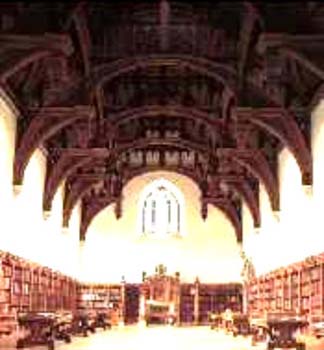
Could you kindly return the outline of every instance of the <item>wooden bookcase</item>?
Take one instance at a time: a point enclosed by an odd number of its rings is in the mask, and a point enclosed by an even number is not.
[[[59,309],[63,309],[71,311],[75,310],[76,296],[75,291],[77,283],[74,279],[67,277],[60,273],[40,265],[15,256],[7,252],[0,251],[0,313],[16,313],[20,311],[54,311]]]
[[[139,319],[139,308],[140,288],[140,284],[126,284],[125,287],[125,305],[124,309],[125,311],[124,316],[125,324],[130,324],[137,323]]]
[[[204,324],[208,323],[209,313],[212,311],[213,307],[213,297],[214,291],[212,287],[212,286],[207,285],[203,284],[199,284],[199,315],[198,319],[200,324]]]
[[[214,313],[221,313],[230,308],[234,312],[242,312],[242,288],[241,284],[206,284],[201,283],[197,284],[181,284],[180,311],[180,321],[183,323],[194,323],[197,318],[199,324],[206,324],[210,322],[209,316],[211,312]],[[195,301],[196,287],[198,290],[198,315],[195,315],[195,306],[194,308]]]
[[[324,296],[323,292],[324,282],[324,253],[316,256],[311,256],[304,260],[273,271],[250,281],[248,288],[248,308],[250,314],[257,314],[261,315],[268,312],[289,312],[298,315],[307,315],[309,318],[324,319]]]
[[[242,309],[242,287],[238,284],[203,284],[198,281],[194,283],[185,283],[181,284],[177,277],[171,276],[157,276],[147,279],[140,284],[80,284],[75,280],[49,268],[13,255],[7,252],[0,251],[0,315],[16,314],[22,311],[52,311],[61,310],[74,311],[82,309],[89,311],[98,311],[104,309],[108,310],[112,324],[118,324],[122,322],[133,323],[139,320],[139,309],[141,292],[146,291],[146,298],[159,300],[167,294],[167,298],[175,302],[175,313],[181,323],[205,323],[209,321],[209,312],[223,312],[227,307],[236,312]],[[312,271],[312,289],[318,289],[318,276]],[[314,310],[320,304],[314,297],[312,303]]]
[[[77,302],[77,308],[80,310],[85,309],[90,312],[96,312],[103,309],[108,311],[112,325],[116,325],[120,322],[124,322],[124,294],[125,286],[122,284],[80,284],[77,289],[77,294],[76,298]]]
[[[139,321],[139,313],[140,295],[147,291],[147,296],[148,300],[151,291],[156,298],[155,293],[159,293],[159,291],[151,288],[147,280],[144,284],[79,284],[77,288],[77,308],[95,312],[102,309],[106,309],[109,313],[113,324],[117,324],[122,321],[126,323],[134,323]],[[242,311],[242,286],[239,284],[219,284],[181,283],[178,289],[174,288],[169,290],[170,294],[172,298],[176,297],[174,293],[180,293],[179,298],[179,311],[180,323],[185,324],[193,324],[197,318],[198,324],[205,324],[209,322],[209,312],[216,312],[220,313],[229,308],[234,312],[238,312]],[[195,298],[198,294],[198,314],[195,319]]]
[[[190,324],[194,322],[194,305],[195,285],[193,284],[181,284],[180,289],[180,322],[183,323],[188,323]]]

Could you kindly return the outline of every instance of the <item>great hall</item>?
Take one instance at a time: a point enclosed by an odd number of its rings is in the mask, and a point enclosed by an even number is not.
[[[0,348],[104,350],[108,348],[136,350],[153,348],[240,350],[294,348],[298,350],[324,350],[324,238],[323,234],[324,176],[324,7],[321,2],[299,2],[139,1],[11,1],[0,3]]]

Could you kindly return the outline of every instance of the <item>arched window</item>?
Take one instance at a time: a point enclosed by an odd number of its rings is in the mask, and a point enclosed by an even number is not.
[[[184,201],[181,191],[174,185],[170,182],[164,179],[160,179],[154,181],[144,188],[140,196],[139,209],[139,217],[141,221],[140,227],[141,227],[141,235],[168,236],[177,236],[182,235],[183,229]]]

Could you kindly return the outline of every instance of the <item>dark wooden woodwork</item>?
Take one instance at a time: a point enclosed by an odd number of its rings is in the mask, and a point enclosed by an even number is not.
[[[125,315],[124,313],[125,320],[125,324],[130,324],[137,323],[139,318],[139,309],[140,285],[138,284],[126,284],[125,287]]]
[[[48,160],[43,202],[44,211],[48,211],[59,184],[66,181],[63,220],[66,227],[76,201],[82,200],[83,213],[80,237],[84,237],[91,219],[106,205],[116,203],[116,216],[122,215],[122,189],[135,174],[164,169],[178,172],[192,178],[201,190],[201,215],[207,219],[207,203],[215,204],[230,217],[240,241],[242,225],[239,207],[243,199],[251,211],[256,228],[260,225],[258,183],[262,182],[268,192],[273,210],[279,210],[279,194],[276,159],[279,150],[286,147],[292,152],[300,168],[304,185],[312,185],[312,159],[310,149],[310,113],[323,95],[323,48],[324,12],[320,3],[258,3],[244,2],[228,3],[208,1],[199,4],[195,1],[168,2],[148,1],[136,4],[115,1],[108,3],[98,2],[25,4],[18,2],[0,4],[0,29],[1,56],[0,63],[0,84],[19,109],[13,179],[15,185],[22,185],[25,169],[32,154],[41,145],[47,150]],[[194,154],[194,160],[171,163],[168,151]],[[88,196],[94,188],[100,188],[101,195]],[[106,184],[116,176],[114,186]]]
[[[260,276],[249,279],[247,287],[249,313],[255,317],[262,315],[265,311],[275,313],[290,313],[296,316],[305,315],[309,322],[319,322],[323,319],[324,305],[323,292],[324,270],[324,258],[323,254],[310,256],[304,260],[282,267]]]
[[[1,271],[0,286],[1,297],[0,304],[0,309],[1,313],[7,314],[14,313],[17,317],[17,312],[38,311],[42,312],[60,310],[71,311],[75,311],[76,305],[76,292],[77,282],[71,278],[48,268],[6,252],[0,251],[1,261],[0,269]]]
[[[180,290],[180,320],[181,324],[195,324],[195,320],[197,324],[209,324],[211,321],[209,316],[213,313],[222,314],[226,309],[230,309],[234,312],[238,312],[242,311],[242,290],[241,285],[228,283],[229,284],[218,284],[196,283],[182,283]],[[198,308],[196,309],[197,315],[195,315],[195,297],[197,298],[198,304]]]

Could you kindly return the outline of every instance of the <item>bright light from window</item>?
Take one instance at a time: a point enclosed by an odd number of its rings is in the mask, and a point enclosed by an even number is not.
[[[169,237],[180,236],[183,230],[184,210],[184,200],[182,192],[173,184],[171,182],[164,179],[159,179],[154,181],[144,188],[140,196],[139,205],[139,213],[138,215],[140,223],[140,234],[153,237]]]

